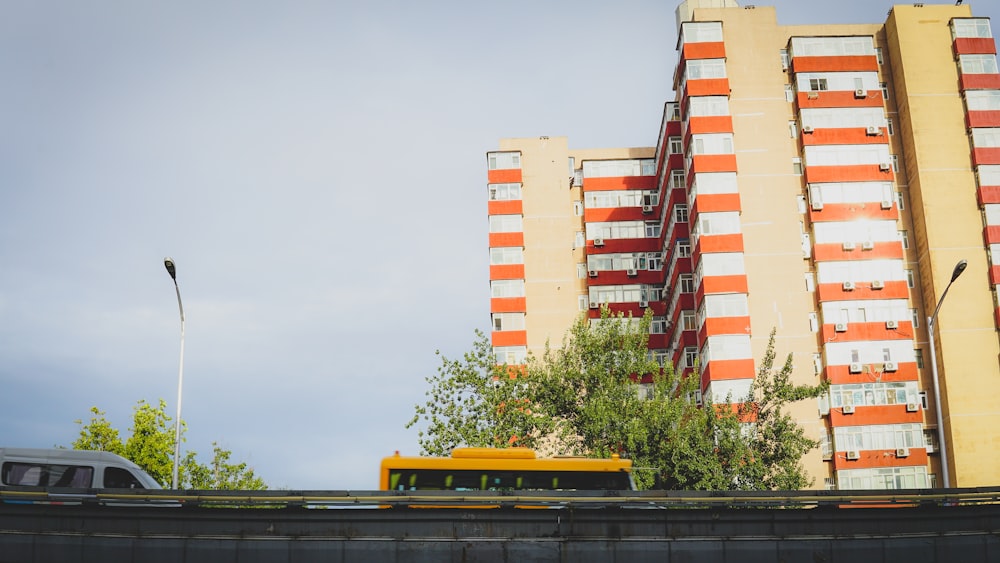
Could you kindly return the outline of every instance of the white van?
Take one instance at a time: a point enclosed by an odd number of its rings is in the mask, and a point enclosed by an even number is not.
[[[0,486],[95,488],[161,489],[160,485],[149,475],[133,462],[110,452],[60,449],[0,448]]]

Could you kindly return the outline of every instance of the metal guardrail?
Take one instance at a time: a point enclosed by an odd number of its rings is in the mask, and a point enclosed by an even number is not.
[[[502,507],[549,508],[553,507],[598,508],[618,507],[623,508],[664,509],[757,508],[884,507],[963,506],[1000,503],[1000,487],[960,489],[833,491],[551,491],[425,491],[418,492],[388,491],[241,491],[90,489],[8,487],[0,489],[0,502],[22,504],[152,505],[178,507],[279,508],[380,508],[399,507],[495,508]]]

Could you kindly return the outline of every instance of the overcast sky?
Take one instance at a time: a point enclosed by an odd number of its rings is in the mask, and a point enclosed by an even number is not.
[[[208,461],[213,440],[250,465],[273,489],[375,489],[379,459],[395,451],[418,454],[416,431],[403,429],[439,364],[435,349],[456,357],[470,349],[475,329],[489,329],[485,154],[503,137],[567,136],[573,148],[654,146],[676,56],[673,0],[477,1],[88,1],[0,0],[0,401],[0,446],[47,447],[70,444],[94,405],[126,434],[136,402],[166,400],[171,417],[176,407],[180,323],[174,289],[161,260],[174,257],[186,316],[183,415],[189,426],[187,444]],[[892,2],[880,0],[778,0],[779,23],[882,23]],[[974,14],[1000,20],[997,1],[972,1]]]

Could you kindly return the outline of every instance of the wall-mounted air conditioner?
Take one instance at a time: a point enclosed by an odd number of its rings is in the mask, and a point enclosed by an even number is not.
[[[591,301],[589,305],[591,309],[596,309],[600,307],[600,303],[596,301]]]
[[[842,249],[846,251],[851,251],[855,249],[856,247],[856,243],[852,241],[845,241],[842,245]]]
[[[862,371],[862,364],[858,362],[854,362],[849,364],[849,372],[853,374],[861,373]]]
[[[873,250],[874,246],[874,242],[869,240],[867,240],[862,242],[862,250]]]
[[[802,132],[807,134],[815,132],[813,126],[809,125],[803,125],[802,128]]]
[[[885,324],[886,329],[898,329],[898,321],[894,320],[887,320]]]
[[[811,208],[815,211],[819,211],[823,209],[824,205],[822,201],[814,200],[811,203]]]
[[[908,457],[909,455],[909,448],[897,448],[896,451],[896,457],[901,458]]]
[[[847,323],[836,323],[835,326],[835,331],[838,332],[845,332],[849,329]]]
[[[604,246],[604,239],[600,237],[594,239],[594,246],[596,247],[600,247]]]
[[[848,450],[846,453],[846,458],[849,460],[858,460],[860,457],[860,452],[856,450]]]
[[[864,89],[855,89],[854,94],[855,98],[862,99],[867,97],[867,91]]]
[[[875,290],[883,289],[884,287],[884,282],[881,280],[873,280],[871,285],[872,289],[877,289]]]
[[[852,291],[855,289],[855,285],[853,281],[847,281],[843,282],[843,290],[848,291]]]
[[[598,277],[599,272],[596,270],[589,270],[588,273],[589,277]]]
[[[846,405],[843,405],[842,410],[843,414],[854,414],[855,410],[855,409],[854,405],[850,404]]]
[[[881,134],[881,129],[878,127],[873,126],[869,126],[866,130],[866,134],[870,136],[876,136]]]
[[[890,362],[885,362],[883,368],[885,372],[893,372],[897,371],[898,367],[897,363],[896,362],[888,361]]]
[[[630,268],[626,270],[626,272],[629,277],[633,277],[637,276],[637,270],[633,268]]]
[[[881,201],[881,209],[887,210],[892,208],[893,204],[892,200],[886,199]]]
[[[908,402],[906,405],[906,411],[909,412],[918,412],[919,410],[920,405],[917,403],[912,402]]]
[[[648,214],[652,213],[653,209],[653,205],[643,205],[642,207],[642,211],[644,214]]]
[[[884,172],[887,171],[891,170],[891,165],[888,163],[880,163],[879,166],[879,170]]]
[[[639,307],[644,309],[648,307],[648,301],[642,300],[640,301],[639,302]]]

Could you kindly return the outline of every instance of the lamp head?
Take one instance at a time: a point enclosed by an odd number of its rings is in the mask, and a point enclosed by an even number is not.
[[[172,279],[176,282],[176,272],[175,265],[171,257],[165,257],[164,260],[164,265],[169,274]]]
[[[955,267],[951,278],[951,282],[953,282],[963,273],[967,266],[967,261],[963,259],[958,262]]]

